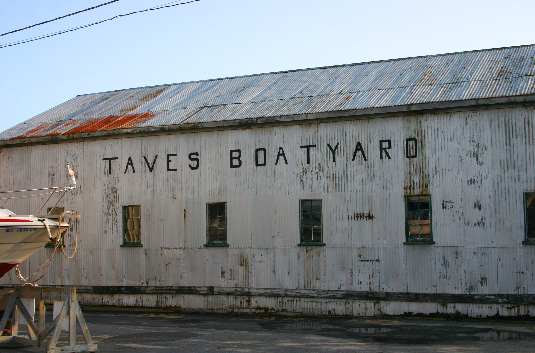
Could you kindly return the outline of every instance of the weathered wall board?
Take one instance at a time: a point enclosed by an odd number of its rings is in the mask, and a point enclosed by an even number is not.
[[[6,148],[0,152],[0,188],[9,190],[62,184],[66,161],[76,170],[80,187],[65,199],[64,206],[80,213],[80,246],[74,261],[56,257],[43,284],[84,286],[81,302],[96,304],[166,306],[210,310],[266,310],[326,314],[343,314],[460,313],[476,316],[496,315],[534,315],[534,303],[528,299],[535,293],[535,246],[522,245],[524,234],[523,192],[535,190],[535,107],[504,108],[349,120],[334,122],[135,137],[120,137],[98,140]],[[432,227],[434,244],[405,245],[405,195],[428,194],[432,196]],[[323,199],[323,247],[299,247],[299,199]],[[229,247],[206,248],[206,203],[227,201]],[[122,247],[122,205],[141,205],[141,247]],[[5,205],[17,213],[34,213],[39,201],[25,198]],[[26,273],[36,268],[48,255],[49,249],[42,250],[20,266]],[[12,274],[2,279],[2,283],[18,283]],[[109,286],[110,291],[89,290],[94,287]],[[139,291],[122,293],[122,286]]]

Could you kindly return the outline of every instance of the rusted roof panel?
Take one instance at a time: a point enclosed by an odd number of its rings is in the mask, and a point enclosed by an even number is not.
[[[364,63],[191,82],[92,94],[78,96],[0,134],[0,140],[27,138],[148,127],[154,127],[233,120],[256,119],[280,116],[400,106],[414,104],[529,95],[535,94],[535,45],[522,46]]]

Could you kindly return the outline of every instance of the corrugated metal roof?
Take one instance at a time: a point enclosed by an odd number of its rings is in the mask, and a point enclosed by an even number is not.
[[[364,63],[254,75],[131,89],[78,96],[0,134],[0,140],[18,139],[134,128],[190,124],[219,121],[239,120],[281,116],[401,106],[413,104],[531,95],[535,95],[535,45],[522,46]]]

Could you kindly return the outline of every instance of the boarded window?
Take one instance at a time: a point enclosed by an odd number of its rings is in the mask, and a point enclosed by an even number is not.
[[[127,206],[123,206],[123,244],[120,246],[142,246],[141,241],[141,216],[140,205],[131,205]]]
[[[323,245],[322,230],[322,200],[300,200],[300,240],[301,244]]]
[[[207,246],[227,246],[227,221],[226,202],[220,202],[216,203],[207,203]]]
[[[433,242],[431,223],[431,195],[416,195],[414,196],[406,196],[405,203],[406,201],[406,242],[421,242],[426,243]]]
[[[535,192],[527,192],[524,196],[525,204],[524,202],[525,208],[525,224],[526,240],[531,242],[535,242]]]

